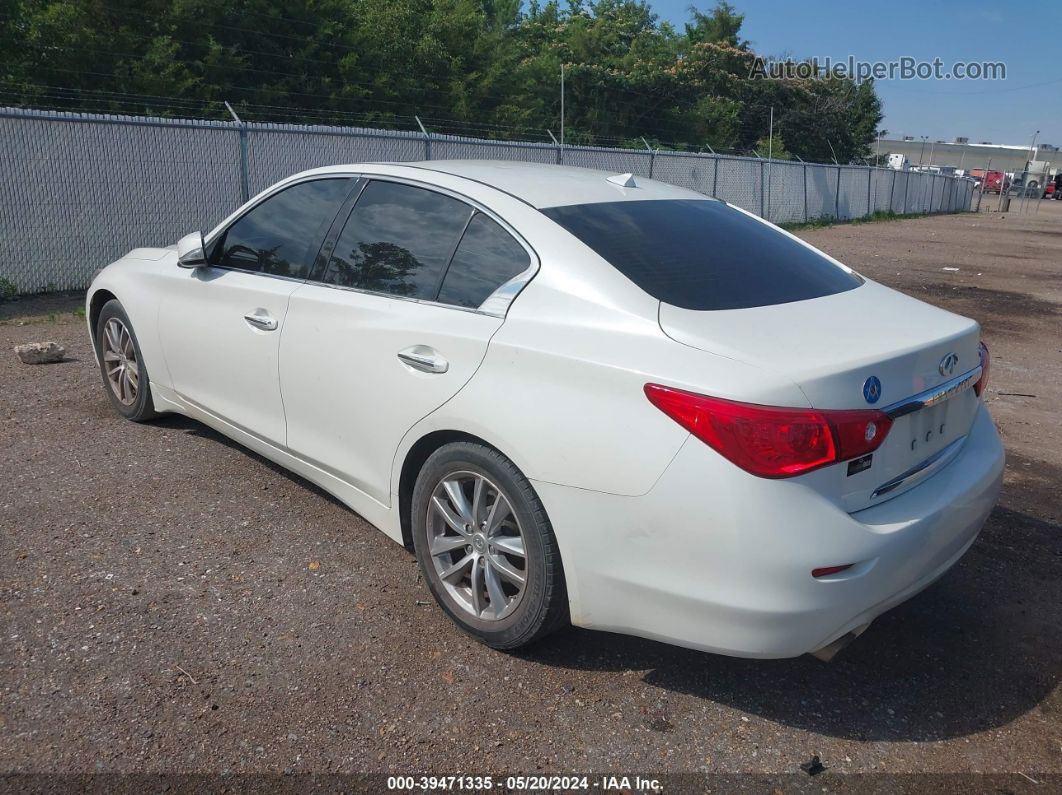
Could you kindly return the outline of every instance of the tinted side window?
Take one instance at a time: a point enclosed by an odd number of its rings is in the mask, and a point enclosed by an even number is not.
[[[336,178],[300,183],[285,189],[260,203],[229,227],[213,253],[212,264],[251,271],[296,278],[307,278],[324,235],[352,185],[350,178]]]
[[[491,293],[510,279],[528,268],[530,261],[528,253],[510,234],[489,217],[478,212],[470,222],[463,236],[444,279],[438,301],[468,307],[479,307]]]
[[[677,307],[696,310],[736,309],[780,304],[830,295],[859,287],[863,279],[835,265],[824,256],[771,227],[719,201],[705,200],[648,200],[578,205],[545,208],[542,212],[580,239],[652,297]]]
[[[373,181],[366,186],[351,213],[330,257],[325,281],[336,285],[417,298],[434,299],[443,273],[472,211],[469,206],[458,200],[429,190],[391,182]]]

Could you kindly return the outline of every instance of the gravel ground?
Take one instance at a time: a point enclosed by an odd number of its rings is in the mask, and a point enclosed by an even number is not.
[[[620,636],[571,630],[519,655],[502,654],[467,640],[435,606],[411,555],[319,490],[196,423],[176,416],[140,426],[119,419],[105,399],[83,325],[69,297],[0,305],[0,613],[0,771],[295,772],[795,772],[814,753],[836,772],[1061,772],[1062,562],[1060,527],[1062,356],[1062,203],[1045,201],[1037,215],[961,215],[808,230],[799,234],[868,275],[922,299],[979,319],[993,355],[989,402],[1009,450],[1004,494],[979,540],[953,571],[926,592],[882,617],[834,662],[735,660]],[[54,338],[69,348],[70,362],[24,367],[10,350],[18,343]]]

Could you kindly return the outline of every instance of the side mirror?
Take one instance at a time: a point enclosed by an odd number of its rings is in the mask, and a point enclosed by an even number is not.
[[[184,236],[177,242],[178,262],[180,267],[189,269],[201,267],[207,265],[205,243],[202,233],[197,231]]]

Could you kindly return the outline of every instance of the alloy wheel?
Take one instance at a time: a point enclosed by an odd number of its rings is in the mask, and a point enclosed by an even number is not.
[[[528,580],[528,561],[523,530],[512,509],[510,500],[501,489],[481,474],[469,471],[457,471],[444,476],[437,484],[428,503],[426,527],[429,555],[443,587],[454,602],[467,613],[482,621],[498,621],[511,615],[521,601]]]
[[[137,399],[139,383],[139,367],[136,356],[136,351],[130,331],[122,321],[117,318],[109,318],[104,327],[102,356],[104,369],[108,382],[116,398],[124,405],[132,405]]]

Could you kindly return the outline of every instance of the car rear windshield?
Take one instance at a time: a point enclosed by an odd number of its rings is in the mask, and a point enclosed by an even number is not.
[[[863,283],[860,277],[843,269],[810,248],[721,201],[692,199],[628,201],[571,205],[542,209],[543,213],[577,237],[645,291],[658,300],[684,309],[703,310],[738,309],[787,303],[835,294],[855,288]]]

